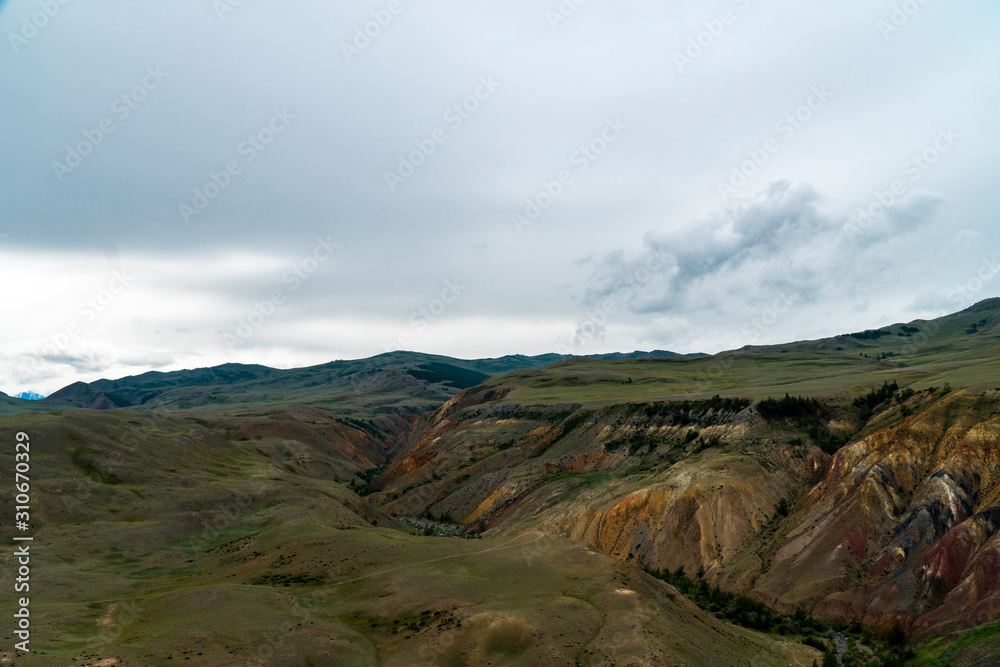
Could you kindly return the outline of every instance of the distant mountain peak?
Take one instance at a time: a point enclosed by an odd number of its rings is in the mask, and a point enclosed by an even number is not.
[[[46,397],[35,392],[30,391],[26,391],[15,395],[14,398],[33,401],[38,400],[42,400]]]

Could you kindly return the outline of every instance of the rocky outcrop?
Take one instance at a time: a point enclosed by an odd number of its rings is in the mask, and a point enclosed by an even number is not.
[[[416,429],[405,452],[383,476],[381,500],[390,512],[441,515],[500,534],[533,527],[580,540],[606,553],[652,568],[704,569],[709,579],[727,588],[751,593],[784,612],[802,605],[831,620],[861,619],[878,627],[902,617],[915,633],[969,626],[1000,617],[1000,404],[996,395],[955,392],[945,397],[927,395],[913,399],[914,414],[899,406],[830,457],[783,425],[764,421],[750,404],[729,409],[707,402],[664,405],[621,405],[583,411],[571,406],[527,406],[491,403],[495,398],[462,393]],[[836,412],[826,416],[828,427],[846,423]]]

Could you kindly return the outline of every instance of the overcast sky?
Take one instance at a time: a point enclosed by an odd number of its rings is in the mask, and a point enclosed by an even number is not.
[[[644,0],[367,2],[185,0],[166,2],[9,0],[0,3],[0,274],[6,287],[0,347],[0,390],[51,392],[74,381],[237,361],[291,367],[407,349],[464,357],[653,349],[709,353],[750,344],[812,338],[955,311],[1000,292],[992,262],[1000,244],[997,214],[1000,8],[994,0],[944,2],[741,0],[671,3]]]

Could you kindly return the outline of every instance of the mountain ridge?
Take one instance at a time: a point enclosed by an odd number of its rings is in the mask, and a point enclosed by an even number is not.
[[[494,536],[532,527],[588,543],[597,550],[652,569],[698,571],[723,589],[750,594],[787,614],[801,606],[830,622],[862,621],[883,634],[898,620],[917,637],[958,631],[1000,618],[1000,589],[991,578],[1000,557],[1000,381],[1000,300],[988,300],[949,316],[821,340],[695,359],[571,360],[495,378],[462,393],[417,424],[406,445],[373,484],[377,502],[395,514],[445,515]]]
[[[698,356],[529,357],[465,360],[406,352],[287,371],[239,364],[70,385],[38,412],[29,400],[0,399],[22,414],[0,417],[0,434],[30,433],[32,461],[46,471],[32,480],[37,537],[66,558],[44,563],[50,585],[36,593],[46,610],[51,655],[88,664],[184,658],[218,665],[257,650],[261,627],[288,619],[291,639],[275,649],[275,665],[350,658],[353,664],[406,664],[428,647],[448,665],[548,664],[810,665],[838,632],[886,654],[877,644],[896,630],[936,651],[945,646],[954,666],[978,665],[976,656],[1000,653],[1000,519],[1000,307],[994,301],[937,320],[757,351]],[[147,609],[96,650],[80,643],[124,604]],[[257,620],[232,632],[213,621],[237,613]],[[763,628],[753,603],[785,616]],[[970,651],[949,648],[959,636]],[[15,498],[0,499],[10,516]],[[825,625],[805,627],[804,614]],[[10,466],[0,476],[14,483]]]
[[[351,403],[345,388],[351,386],[363,393],[383,393],[391,387],[401,397],[409,395],[413,412],[426,411],[446,400],[457,390],[466,388],[491,377],[519,370],[537,368],[573,357],[553,353],[533,356],[518,355],[468,360],[416,352],[397,351],[357,360],[339,360],[302,368],[280,369],[251,364],[228,363],[217,366],[173,371],[151,371],[121,378],[72,383],[32,405],[22,407],[37,411],[66,408],[89,409],[112,409],[142,407],[173,408],[188,408],[215,403],[252,403],[260,400],[287,401],[346,400]],[[681,354],[660,350],[649,352],[613,353],[593,358],[684,358]],[[244,395],[236,402],[225,395]],[[318,388],[311,392],[302,391],[307,386]]]
[[[1000,297],[992,297],[980,301],[958,312],[929,320],[919,319],[904,323],[898,322],[867,331],[838,334],[823,338],[764,345],[747,345],[711,355],[699,353],[684,354],[661,350],[575,355],[551,353],[531,356],[516,354],[470,360],[410,351],[389,352],[362,359],[333,361],[313,366],[281,369],[255,364],[227,363],[216,366],[172,371],[152,371],[116,379],[102,379],[87,383],[75,382],[38,401],[36,410],[71,407],[105,409],[141,406],[172,389],[187,387],[221,387],[257,380],[325,375],[335,376],[353,366],[386,364],[399,366],[432,362],[443,363],[491,377],[522,370],[531,370],[577,359],[590,359],[596,361],[624,361],[642,359],[725,359],[737,354],[786,353],[794,351],[823,351],[848,347],[863,354],[865,350],[873,349],[882,337],[895,335],[905,345],[913,346],[931,343],[940,330],[941,325],[962,316],[991,311],[993,321],[985,321],[994,329],[1000,329]],[[897,353],[891,349],[886,359],[894,359]],[[126,396],[120,395],[121,389],[128,389]],[[927,327],[931,327],[932,333],[926,334]],[[158,407],[170,407],[170,402]]]

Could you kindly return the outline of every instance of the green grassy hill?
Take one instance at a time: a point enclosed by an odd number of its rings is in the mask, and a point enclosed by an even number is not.
[[[800,606],[831,621],[855,616],[882,634],[898,618],[920,641],[917,664],[989,665],[997,650],[993,625],[1000,597],[992,564],[1000,561],[1000,384],[1000,300],[990,300],[948,317],[780,346],[751,347],[708,357],[639,352],[600,359],[544,356],[470,360],[403,352],[288,371],[238,364],[72,385],[41,402],[0,397],[0,439],[10,443],[18,430],[31,434],[33,562],[32,619],[36,652],[28,657],[0,654],[19,665],[302,664],[401,665],[810,665],[822,656],[796,638],[739,628],[695,607],[672,587],[643,573],[643,568],[700,571],[703,598],[712,586],[752,594],[787,615]],[[0,557],[0,574],[10,581],[15,563],[9,550]],[[13,488],[12,457],[0,470],[1,486]],[[2,494],[0,515],[13,517],[13,496]],[[759,402],[788,394],[820,400]],[[10,597],[0,600],[0,616],[13,614]],[[897,382],[886,396],[872,390]]]
[[[490,359],[464,360],[436,355],[407,352],[392,352],[361,360],[337,361],[313,367],[283,370],[256,365],[228,364],[216,367],[170,372],[154,372],[113,380],[100,380],[90,383],[75,383],[58,391],[41,401],[24,401],[0,395],[0,414],[13,414],[24,411],[46,412],[58,409],[188,409],[246,405],[319,404],[336,407],[341,414],[368,417],[381,414],[421,414],[436,407],[460,391],[494,376],[517,370],[538,368],[569,358],[564,355],[550,354],[531,357],[516,355]],[[678,356],[673,353],[658,351],[650,353],[638,352],[629,355]]]
[[[16,430],[29,432],[32,473],[31,655],[12,655],[8,624],[0,660],[16,665],[114,666],[187,664],[350,665],[484,665],[664,664],[667,659],[691,665],[762,665],[810,664],[816,653],[803,646],[725,624],[698,610],[670,587],[617,560],[574,542],[531,531],[505,538],[463,539],[419,535],[355,493],[347,485],[367,463],[364,446],[378,446],[373,434],[302,407],[295,414],[225,418],[203,412],[84,411],[0,418],[0,440],[13,443]],[[9,582],[18,566],[9,548],[0,557],[0,575]],[[0,598],[0,616],[12,617],[12,596]],[[13,517],[13,497],[3,494],[0,513]],[[11,526],[4,524],[0,536],[10,544]],[[7,489],[12,465],[0,471]]]
[[[950,384],[978,390],[1000,386],[1000,299],[990,299],[961,312],[935,320],[883,327],[882,333],[860,332],[821,340],[762,347],[748,347],[711,356],[691,358],[646,358],[608,361],[580,358],[562,361],[542,369],[519,371],[483,383],[485,387],[504,390],[504,402],[526,404],[579,404],[588,408],[630,401],[659,401],[709,398],[714,395],[751,398],[783,395],[826,396],[857,393],[890,379],[915,389]]]

